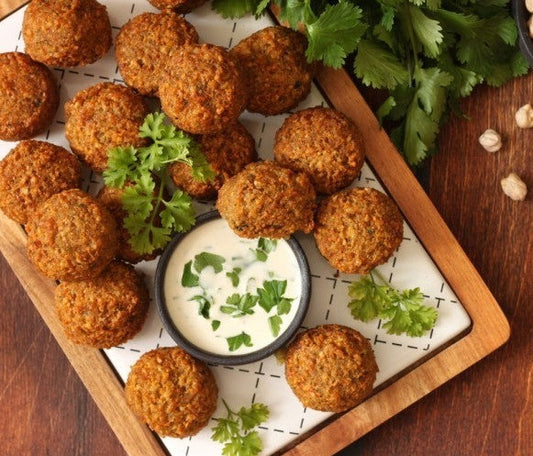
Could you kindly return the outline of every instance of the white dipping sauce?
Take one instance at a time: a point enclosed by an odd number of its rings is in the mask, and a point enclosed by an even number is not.
[[[286,240],[275,240],[275,245],[270,252],[266,253],[266,261],[258,261],[256,253],[259,240],[241,238],[230,229],[225,220],[218,218],[203,223],[190,232],[186,236],[177,246],[169,259],[164,279],[163,290],[169,314],[175,326],[184,337],[199,348],[212,353],[222,355],[241,355],[256,351],[276,340],[268,320],[274,319],[279,325],[278,337],[286,330],[296,314],[302,292],[301,277],[297,258]],[[266,289],[264,282],[286,281],[286,288],[281,297],[290,299],[290,311],[278,316],[278,306],[272,307],[268,312],[257,301],[250,310],[254,313],[231,312],[231,305],[226,302],[227,298],[237,293],[242,296],[247,293],[259,299],[258,289]],[[204,266],[199,273],[195,267],[195,256],[203,252],[218,255],[225,260],[221,264],[222,270],[216,273],[213,266]],[[187,287],[181,283],[187,263],[191,273],[197,277],[197,286],[189,286],[196,280],[186,281]],[[199,296],[207,297],[210,302],[209,310],[203,315],[199,314],[200,302],[194,298]],[[236,337],[250,345],[243,343],[237,348],[231,350],[227,339]],[[226,274],[235,272],[235,268],[241,269],[238,274],[239,282],[236,286]],[[223,307],[229,314],[222,311]]]

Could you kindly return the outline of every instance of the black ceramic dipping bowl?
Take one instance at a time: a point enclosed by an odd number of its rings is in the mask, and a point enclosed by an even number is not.
[[[531,15],[531,13],[526,9],[524,0],[512,0],[512,11],[517,25],[519,45],[522,52],[532,67],[533,67],[533,39],[529,35],[529,29],[527,23]]]
[[[190,341],[177,326],[171,317],[165,292],[165,278],[169,267],[169,263],[175,251],[182,242],[187,242],[188,235],[203,225],[220,218],[218,211],[211,211],[198,217],[195,227],[189,232],[176,235],[166,247],[158,263],[155,276],[155,298],[160,317],[165,328],[177,345],[196,358],[209,363],[227,365],[238,365],[256,362],[269,356],[288,343],[299,329],[308,309],[311,292],[310,272],[307,260],[304,252],[297,240],[293,236],[286,241],[288,246],[293,253],[297,263],[301,280],[301,293],[299,302],[295,301],[291,305],[297,306],[293,318],[284,330],[268,344],[254,351],[238,354],[220,354],[209,351]],[[198,313],[197,307],[191,304],[191,312]],[[225,242],[221,237],[217,242]]]

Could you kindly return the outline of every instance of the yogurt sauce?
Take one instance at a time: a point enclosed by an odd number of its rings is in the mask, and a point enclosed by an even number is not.
[[[163,283],[163,290],[169,315],[178,331],[193,344],[205,351],[220,355],[241,355],[256,351],[268,345],[286,330],[296,313],[302,292],[301,277],[297,258],[286,240],[249,239],[241,238],[234,233],[223,219],[213,219],[200,225],[193,230],[179,243],[169,259]]]

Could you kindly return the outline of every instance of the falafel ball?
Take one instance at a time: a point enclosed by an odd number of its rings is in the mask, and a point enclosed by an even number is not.
[[[102,82],[80,91],[65,104],[65,135],[70,144],[72,151],[85,163],[96,172],[103,172],[107,166],[109,149],[114,147],[131,145],[135,147],[140,147],[146,145],[146,139],[139,137],[139,129],[150,110],[143,97],[131,88],[126,86],[109,82]]]
[[[264,161],[249,164],[240,172],[225,182],[220,189],[216,206],[222,216],[237,235],[247,238],[286,238],[299,230],[309,233],[313,229],[314,223],[313,219],[314,215],[316,193],[307,174],[295,172],[273,161]]]
[[[31,0],[24,14],[22,29],[26,52],[34,59],[48,65],[67,67],[83,66],[95,62],[105,55],[111,46],[112,42],[112,32],[108,13],[106,7],[95,0]]]
[[[254,138],[241,123],[237,123],[225,129],[221,132],[208,135],[203,135],[198,138],[200,148],[216,175],[213,181],[201,182],[193,177],[191,169],[187,164],[175,162],[170,165],[168,170],[173,183],[187,192],[190,196],[200,199],[212,199],[216,198],[218,191],[225,181],[239,172],[248,164],[258,159]]]
[[[314,234],[317,247],[330,264],[341,272],[348,273],[366,274],[375,267],[386,262],[399,246],[403,238],[403,218],[398,208],[392,199],[383,193],[372,188],[350,188],[334,194],[321,201],[317,210]]]
[[[32,59],[29,55],[19,52],[0,53],[0,140],[15,141],[30,138],[45,130],[52,122],[59,104],[59,90],[51,70],[43,64]]]
[[[203,44],[193,45],[189,44],[177,49],[170,57],[165,68],[159,88],[159,93],[162,109],[176,126],[190,133],[199,134],[211,134],[221,131],[228,126],[234,124],[244,109],[248,95],[242,74],[236,60],[222,47],[210,44]]]
[[[133,266],[117,261],[112,261],[98,277],[75,282],[62,282],[55,288],[55,306],[57,314],[67,337],[74,343],[99,348],[108,348],[122,344],[132,338],[141,330],[146,318],[149,305],[149,296],[148,289],[141,274],[135,270]]]
[[[355,406],[371,394],[378,369],[373,350],[367,339],[354,329],[345,326],[333,324],[326,324],[306,331],[297,335],[287,348],[285,362],[285,377],[292,390],[304,406],[317,410],[340,413]]]
[[[266,115],[274,115],[286,112],[293,108],[309,94],[313,75],[313,67],[307,63],[305,53],[307,46],[307,39],[303,34],[282,26],[270,26],[256,32],[241,41],[229,51],[237,58],[248,80],[250,96],[246,107],[248,111],[256,112]]]
[[[134,88],[144,95],[151,96],[157,96],[158,88],[160,81],[160,73],[168,58],[177,48],[186,43],[197,43],[199,38],[195,28],[179,14],[168,9],[158,14],[146,12],[136,16],[122,27],[115,40],[115,54],[120,72],[126,84]]]
[[[104,205],[114,217],[116,221],[118,229],[119,244],[118,249],[116,254],[117,258],[121,259],[129,263],[137,263],[141,261],[148,261],[156,258],[161,252],[159,249],[150,254],[141,254],[132,249],[130,242],[131,237],[124,223],[124,219],[128,215],[122,204],[122,197],[124,193],[125,187],[119,188],[104,186],[98,193],[96,197],[98,201],[102,202]],[[158,222],[159,218],[155,216],[154,223]],[[159,212],[164,208],[160,205]]]
[[[207,0],[149,0],[150,3],[155,7],[161,10],[170,9],[178,13],[183,14],[187,13],[200,6],[204,4]]]
[[[79,189],[69,189],[53,195],[37,208],[33,218],[28,221],[26,228],[28,236],[27,241],[27,251],[29,258],[41,273],[53,279],[64,281],[74,281],[88,279],[98,276],[108,265],[114,257],[118,246],[117,226],[114,218],[104,206],[93,197]]]
[[[76,157],[64,148],[48,142],[33,140],[27,140],[19,142],[0,163],[0,208],[7,216],[21,224],[26,224],[34,214],[38,206],[48,199],[52,195],[71,188],[78,188],[81,183],[81,165]]]
[[[218,388],[214,377],[207,364],[194,358],[179,347],[161,347],[143,354],[133,366],[129,374],[125,387],[126,401],[135,414],[153,430],[161,436],[168,436],[182,438],[194,435],[207,425],[217,406]]]
[[[275,160],[296,171],[302,171],[307,173],[311,179],[318,193],[329,195],[350,185],[357,176],[363,165],[365,156],[363,139],[359,130],[348,117],[335,109],[323,107],[313,107],[292,114],[285,120],[280,129],[276,132],[274,148]]]

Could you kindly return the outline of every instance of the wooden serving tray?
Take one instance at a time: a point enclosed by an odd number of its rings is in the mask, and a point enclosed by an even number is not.
[[[421,187],[402,157],[398,153],[346,72],[327,68],[320,70],[315,81],[333,106],[350,117],[361,128],[367,147],[367,161],[402,211],[405,218],[470,316],[472,324],[469,332],[428,357],[408,372],[386,385],[357,407],[342,415],[333,418],[283,454],[290,456],[332,455],[478,361],[506,342],[510,334],[509,324],[494,298]],[[162,456],[166,453],[158,437],[136,418],[125,402],[122,383],[103,351],[75,345],[67,340],[57,319],[53,304],[55,282],[40,275],[29,261],[25,252],[26,237],[23,228],[0,213],[0,249],[125,449],[132,456]],[[0,17],[24,3],[19,0],[0,1]]]

